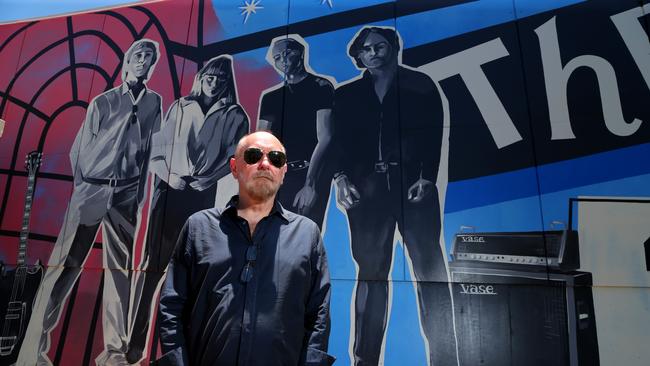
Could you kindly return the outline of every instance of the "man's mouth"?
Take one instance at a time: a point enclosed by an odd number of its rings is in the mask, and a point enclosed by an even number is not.
[[[265,174],[258,174],[253,177],[254,178],[261,178],[266,179],[272,181],[273,181],[273,180],[272,176]]]

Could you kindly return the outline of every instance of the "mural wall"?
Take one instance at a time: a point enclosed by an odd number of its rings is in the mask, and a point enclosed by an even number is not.
[[[161,356],[156,321],[158,291],[183,221],[197,210],[223,204],[237,191],[226,163],[238,139],[247,132],[263,129],[275,133],[288,148],[288,172],[279,199],[285,207],[308,216],[321,226],[332,274],[332,331],[329,350],[341,365],[645,365],[650,357],[647,330],[650,326],[650,89],[650,3],[646,0],[438,0],[303,0],[172,0],[45,20],[0,25],[0,116],[6,123],[0,141],[0,158],[1,364],[145,364]]]

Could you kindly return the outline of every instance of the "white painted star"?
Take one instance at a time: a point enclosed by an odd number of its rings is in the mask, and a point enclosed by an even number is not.
[[[321,5],[325,4],[327,3],[330,8],[333,8],[333,5],[332,0],[321,0]]]
[[[245,15],[243,22],[245,24],[249,18],[251,14],[252,13],[256,13],[256,11],[260,9],[264,9],[264,7],[259,5],[261,2],[261,0],[252,0],[249,2],[250,1],[244,0],[245,5],[243,6],[239,6],[239,9],[243,11],[239,14],[241,15]]]

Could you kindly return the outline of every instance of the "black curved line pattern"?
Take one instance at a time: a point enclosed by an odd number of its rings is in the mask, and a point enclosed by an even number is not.
[[[204,43],[204,19],[205,5],[204,1],[199,1],[198,13],[197,22],[197,49],[199,54],[202,54]],[[200,69],[203,65],[204,60],[200,60],[202,61],[197,62],[197,68]]]
[[[66,72],[77,67],[70,66],[59,71],[46,82],[37,92],[32,99],[29,104],[25,103],[29,108],[25,108],[25,112],[21,121],[16,137],[16,142],[14,146],[14,150],[11,165],[10,163],[11,172],[15,172],[15,166],[20,145],[21,138],[29,115],[34,108],[33,106],[42,92],[53,82],[60,76]],[[38,143],[38,150],[41,151],[44,145],[46,136],[52,121],[64,110],[73,106],[80,106],[87,109],[88,103],[83,101],[73,101],[64,104],[49,116],[39,111],[41,115],[36,115],[46,123]],[[0,208],[0,220],[4,217],[11,185],[12,179],[15,174],[8,173],[2,205]],[[94,69],[101,70],[98,66],[84,63],[83,65],[89,68]],[[102,69],[103,75],[107,74]]]
[[[38,23],[34,21],[29,23],[17,30],[8,37],[0,46],[0,53],[4,49],[6,45],[10,42],[17,36],[21,33],[26,30],[30,27]]]
[[[22,100],[16,97],[0,91],[0,96],[8,100],[26,110],[44,120],[50,117],[46,114],[33,106]]]
[[[60,76],[69,71],[80,69],[90,69],[95,71],[104,77],[104,79],[108,81],[108,74],[102,69],[96,65],[87,63],[80,63],[73,66],[69,66],[61,70],[55,74],[40,87],[28,105],[34,105],[42,93]],[[73,100],[74,104],[71,105],[71,102],[66,103],[60,107],[48,117],[44,119],[45,125],[40,137],[37,151],[42,151],[47,133],[52,123],[62,111],[61,109],[65,107],[66,109],[72,106],[80,106],[87,108],[88,104],[87,102],[78,100],[74,95]],[[26,109],[22,120],[24,124],[29,113]]]
[[[112,17],[116,19],[128,28],[129,31],[134,39],[136,38],[138,33],[133,24],[129,21],[127,17],[121,14],[114,11],[103,11],[96,13],[99,14],[106,15]]]
[[[8,94],[13,87],[13,85],[16,81],[29,66],[39,58],[55,47],[66,42],[71,37],[66,37],[51,44],[40,51],[27,62],[17,73],[11,81],[7,90]],[[89,31],[85,30],[76,33],[72,38],[76,38],[85,35],[95,35],[106,42],[113,50],[117,49],[119,54],[121,55],[121,51],[115,42],[102,33],[93,30]],[[16,141],[21,141],[22,136],[26,119],[24,116],[16,136]],[[18,150],[20,145],[17,143],[14,147],[12,159],[10,167],[14,168],[16,163]],[[6,199],[0,209],[0,219],[4,217],[4,213],[6,208]],[[9,176],[6,183],[6,187],[9,188],[11,183],[11,176]],[[1,114],[4,106],[4,102],[0,107],[0,114]]]
[[[14,147],[13,157],[10,166],[11,169],[15,169],[15,166],[22,136],[26,125],[27,119],[29,116],[29,111],[25,110],[16,136],[16,143]],[[43,133],[49,130],[49,126],[54,119],[64,110],[72,106],[78,106],[87,107],[88,103],[87,102],[75,100],[64,104],[60,107],[48,117],[44,118],[45,125]],[[38,94],[33,97],[29,104],[31,107],[38,100],[37,96],[44,91],[46,87],[50,85],[60,75],[69,70],[75,68],[70,66],[63,69],[66,71],[59,71],[52,77],[38,90]],[[39,151],[41,150],[44,144],[44,135],[42,134],[39,140]],[[0,218],[4,217],[5,208],[5,203],[4,201],[1,209],[0,207]],[[9,176],[6,184],[8,188],[11,181],[11,176]]]
[[[39,141],[38,148],[39,151],[42,151],[48,131],[51,126],[53,121],[57,118],[60,113],[71,107],[81,107],[87,110],[88,103],[84,101],[76,100],[78,101],[71,101],[65,104],[60,107],[53,113],[51,117],[51,121],[47,121],[42,133],[41,138]]]
[[[46,81],[37,91],[34,95],[29,104],[30,106],[36,103],[36,102],[40,96],[50,84],[54,82],[58,77],[65,73],[69,71],[80,69],[90,69],[97,72],[108,82],[109,78],[108,74],[105,70],[94,64],[86,63],[79,63],[74,65],[66,67],[62,69],[55,74]],[[54,119],[52,115],[44,117],[45,123],[50,123]],[[74,101],[79,101],[79,98],[73,98]]]
[[[152,27],[153,23],[150,19],[143,27],[141,31],[138,34],[138,39],[142,38],[147,31]]]
[[[10,82],[5,92],[9,95],[16,81],[25,71],[33,63],[50,50],[58,46],[63,43],[67,42],[69,37],[66,37],[45,47],[35,55],[18,71],[16,73]],[[86,30],[75,33],[74,38],[80,37],[86,35],[93,35],[98,37],[111,47],[120,60],[122,59],[123,53],[117,44],[111,39],[103,33],[93,30]],[[5,108],[5,102],[4,99],[0,107],[0,116]]]
[[[171,79],[172,79],[172,85],[174,93],[174,99],[177,99],[181,97],[180,92],[180,83],[178,77],[176,68],[173,56],[176,55],[169,52],[168,45],[170,40],[164,28],[157,17],[148,9],[141,6],[136,6],[132,9],[138,10],[147,15],[156,28],[156,29],[160,35],[166,50]]]
[[[69,60],[71,65],[77,64],[76,63],[74,40],[71,37],[74,32],[73,30],[72,17],[67,17],[66,19],[68,34],[69,41],[68,42]],[[71,84],[73,99],[76,100],[78,99],[78,87],[76,73],[76,71],[73,67],[71,70]]]

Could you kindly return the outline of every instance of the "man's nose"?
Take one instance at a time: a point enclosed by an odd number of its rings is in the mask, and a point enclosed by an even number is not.
[[[270,169],[271,164],[269,160],[267,155],[265,154],[260,160],[258,164],[258,168],[266,170]]]

